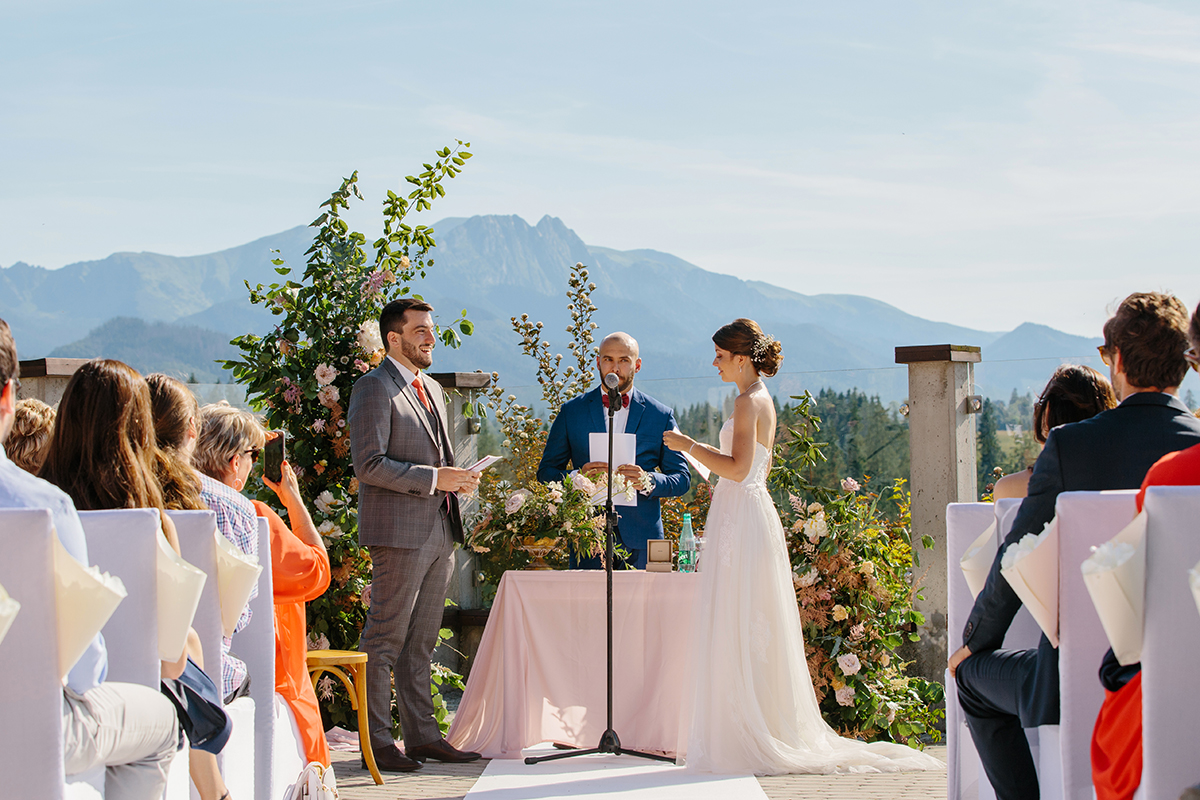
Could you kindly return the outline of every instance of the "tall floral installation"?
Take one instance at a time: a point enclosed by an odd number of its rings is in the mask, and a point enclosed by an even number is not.
[[[406,224],[408,214],[430,209],[433,201],[445,195],[443,180],[457,176],[471,156],[469,143],[441,149],[418,175],[405,178],[413,188],[405,197],[389,190],[383,205],[382,234],[368,246],[366,236],[351,229],[341,215],[354,197],[361,201],[357,170],[321,205],[322,213],[309,225],[316,231],[302,276],[293,278],[293,269],[277,258],[273,263],[284,281],[267,286],[246,284],[252,304],[265,306],[278,318],[274,330],[265,336],[245,335],[232,340],[242,357],[223,364],[246,389],[249,405],[263,414],[269,428],[287,432],[288,460],[296,470],[303,495],[328,548],[333,577],[327,593],[307,605],[311,646],[355,650],[366,615],[361,593],[370,576],[369,552],[357,545],[357,480],[353,474],[346,414],[354,381],[382,361],[384,349],[377,317],[387,301],[414,295],[412,284],[434,266],[428,252],[435,246],[432,227]],[[355,729],[357,718],[342,687],[331,679],[318,686],[332,723]],[[438,328],[442,344],[459,347],[459,333],[470,335],[474,329],[464,313],[447,326]],[[435,702],[443,719],[446,713],[437,687],[462,680],[443,668],[434,673]],[[274,493],[257,483],[258,498],[280,509]]]
[[[504,570],[526,568],[532,560],[526,546],[546,549],[546,563],[564,568],[570,551],[587,556],[602,549],[604,540],[603,513],[590,499],[605,489],[581,476],[547,484],[537,480],[536,473],[545,445],[548,429],[565,401],[588,391],[594,375],[596,350],[593,333],[597,325],[592,319],[597,307],[590,300],[596,284],[589,282],[587,267],[577,262],[568,276],[567,308],[573,322],[565,329],[571,337],[568,347],[573,362],[563,366],[563,354],[553,354],[543,335],[544,324],[530,320],[527,314],[511,318],[512,328],[520,338],[522,352],[537,361],[537,378],[547,413],[544,419],[498,384],[499,375],[495,373],[486,399],[500,426],[507,458],[504,469],[485,471],[479,490],[479,517],[469,537],[469,546],[480,555],[481,568],[489,585],[497,585]],[[614,492],[632,490],[622,484],[614,483]]]
[[[936,726],[943,713],[935,707],[944,699],[941,684],[905,674],[908,666],[896,653],[905,640],[918,641],[916,629],[925,619],[912,605],[918,594],[911,581],[914,556],[911,546],[910,497],[901,478],[883,495],[864,491],[855,478],[847,477],[834,489],[813,485],[805,474],[825,456],[814,438],[821,424],[811,407],[814,398],[806,392],[791,409],[803,424],[787,428],[777,449],[771,481],[785,529],[811,676],[823,716],[841,735],[874,740],[885,738],[919,747],[922,736],[940,739]],[[881,500],[900,509],[889,517],[881,511]],[[923,544],[930,548],[934,542],[926,536]]]

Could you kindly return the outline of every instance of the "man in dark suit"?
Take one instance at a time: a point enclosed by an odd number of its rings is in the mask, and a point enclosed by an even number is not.
[[[379,366],[359,379],[352,390],[348,414],[353,462],[359,485],[359,544],[370,549],[373,571],[370,606],[360,645],[367,654],[367,700],[370,739],[379,769],[401,773],[416,769],[428,758],[454,762],[478,759],[480,754],[459,752],[442,738],[431,699],[430,665],[442,619],[446,591],[453,570],[453,545],[464,541],[456,492],[474,492],[480,475],[454,466],[454,454],[449,438],[444,395],[437,382],[422,377],[421,370],[431,366],[435,335],[431,306],[410,298],[391,302],[381,311],[380,330],[388,354]],[[395,747],[392,736],[391,691],[393,679],[406,752]]]
[[[634,376],[641,368],[638,344],[629,334],[617,332],[605,337],[600,346],[597,361],[601,382],[599,387],[565,403],[551,427],[537,474],[538,481],[561,481],[572,465],[591,479],[607,472],[606,461],[590,461],[589,433],[607,433],[608,419],[607,396],[603,388],[603,378],[612,372],[617,375],[623,405],[613,417],[616,433],[634,433],[636,440],[636,463],[617,465],[617,471],[636,486],[647,487],[639,491],[636,506],[618,506],[617,542],[631,553],[627,566],[642,568],[646,566],[648,540],[664,538],[659,498],[685,495],[690,485],[690,473],[683,455],[663,446],[663,432],[677,428],[672,409],[633,387]],[[579,565],[584,568],[600,568],[600,560],[596,558],[582,561]]]
[[[1138,488],[1150,467],[1164,454],[1200,444],[1200,422],[1175,395],[1186,371],[1188,311],[1175,296],[1157,293],[1140,293],[1128,296],[1105,325],[1102,354],[1121,404],[1092,418],[1052,429],[1030,477],[1028,492],[964,628],[963,645],[949,660],[950,673],[956,678],[961,705],[987,777],[1001,800],[1039,798],[1037,776],[1023,728],[1059,723],[1058,652],[1043,635],[1038,648],[1021,652],[1000,650],[1006,632],[1021,603],[999,570],[1005,549],[1030,533],[1039,533],[1054,516],[1057,496],[1063,491],[1090,491]]]

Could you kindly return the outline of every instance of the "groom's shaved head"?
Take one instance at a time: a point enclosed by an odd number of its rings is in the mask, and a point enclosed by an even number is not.
[[[599,349],[602,350],[610,343],[618,343],[628,349],[636,360],[639,356],[639,346],[637,341],[627,333],[618,331],[610,334],[605,337],[600,344]]]

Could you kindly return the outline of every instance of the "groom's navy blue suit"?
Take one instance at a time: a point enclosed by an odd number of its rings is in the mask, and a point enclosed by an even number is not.
[[[1038,798],[1037,777],[1023,727],[1058,724],[1060,714],[1058,652],[1043,634],[1038,649],[1023,651],[998,650],[1021,602],[999,570],[1004,551],[1028,533],[1039,533],[1054,516],[1057,496],[1064,491],[1092,491],[1139,488],[1149,468],[1165,454],[1200,444],[1200,422],[1175,395],[1147,392],[1129,395],[1120,405],[1083,421],[1053,428],[1036,463],[1013,527],[997,553],[987,579],[964,628],[963,641],[973,654],[957,667],[956,677],[961,705],[983,766],[998,798]]]
[[[664,538],[659,498],[684,495],[690,487],[690,471],[681,453],[671,450],[663,444],[663,433],[676,427],[672,409],[633,387],[629,393],[630,402],[624,431],[636,436],[636,464],[649,475],[654,485],[650,492],[638,495],[636,507],[617,506],[619,540],[634,556],[632,566],[645,568],[647,540]],[[602,404],[602,389],[598,387],[564,404],[551,427],[537,474],[538,481],[561,481],[571,468],[578,469],[590,461],[589,434],[594,432],[605,433],[607,411]]]

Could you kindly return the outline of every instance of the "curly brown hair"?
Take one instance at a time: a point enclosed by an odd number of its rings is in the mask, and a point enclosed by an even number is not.
[[[13,424],[12,428],[4,442],[4,449],[9,459],[26,471],[36,475],[44,461],[55,419],[55,409],[40,400],[33,398],[26,398],[16,404]]]
[[[1126,380],[1135,387],[1165,389],[1178,386],[1182,381],[1188,368],[1184,353],[1188,347],[1188,333],[1189,321],[1187,309],[1176,296],[1164,293],[1149,292],[1131,294],[1121,303],[1116,312],[1104,325],[1104,347],[1110,351],[1119,352]]]
[[[1087,419],[1118,404],[1114,390],[1108,380],[1100,373],[1090,367],[1079,365],[1063,365],[1058,367],[1034,404],[1033,413],[1033,426],[1035,436],[1040,443],[1045,443],[1048,431],[1058,426]]]
[[[751,359],[751,363],[758,373],[770,377],[776,374],[783,360],[782,345],[772,337],[765,335],[756,321],[745,318],[739,318],[717,330],[712,337],[712,341],[719,347],[734,355],[745,355]]]

